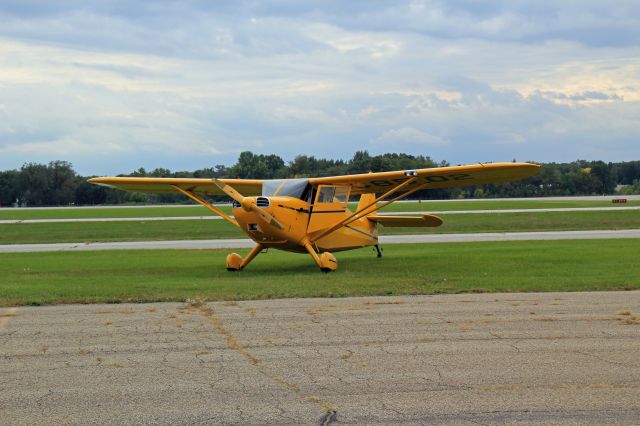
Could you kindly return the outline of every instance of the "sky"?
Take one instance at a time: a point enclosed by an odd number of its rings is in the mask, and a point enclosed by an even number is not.
[[[1,0],[0,9],[0,170],[19,168],[29,162],[70,161],[81,175],[106,175],[130,172],[140,167],[185,170],[234,164],[242,151],[280,155],[286,162],[301,154],[348,160],[359,149],[374,154],[402,152],[457,164],[496,161],[564,162],[579,159],[613,161],[640,160],[640,5],[637,0],[596,1],[586,0],[407,1],[281,0],[249,1]]]

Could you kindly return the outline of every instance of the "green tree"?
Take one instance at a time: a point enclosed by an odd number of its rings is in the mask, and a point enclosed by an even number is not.
[[[17,170],[8,170],[6,171],[0,172],[0,206],[5,207],[13,205],[19,197],[18,187],[19,173]]]
[[[612,163],[607,164],[601,161],[597,161],[592,163],[591,168],[591,174],[595,177],[600,181],[601,189],[599,192],[603,194],[611,194],[615,192],[616,184],[616,175],[614,172],[614,167]]]
[[[616,180],[618,184],[625,185],[632,185],[635,180],[640,180],[640,161],[631,161],[627,162],[617,163],[616,172]]]
[[[74,203],[76,190],[79,182],[71,163],[64,161],[54,161],[49,163],[48,167],[50,175],[49,185],[49,192],[50,196],[47,199],[47,205],[68,205]]]
[[[633,195],[640,194],[640,179],[635,179],[637,180],[633,181],[631,185],[627,185],[620,190],[619,194],[624,195]]]
[[[75,172],[72,167],[71,163],[64,161],[54,161],[46,165],[34,163],[28,163],[23,165],[19,173],[18,182],[18,190],[21,203],[28,206],[51,206],[72,204],[75,200],[75,194],[78,183]]]
[[[283,178],[287,175],[284,161],[278,155],[270,155],[266,156],[261,154],[256,155],[249,151],[243,151],[240,155],[236,164],[231,169],[231,173],[236,177],[248,179],[264,179]]]
[[[351,160],[348,165],[348,173],[352,174],[363,173],[368,173],[372,168],[372,161],[371,157],[368,152],[369,151],[363,150],[365,151],[357,151]]]
[[[20,204],[27,206],[40,206],[44,205],[47,199],[47,193],[50,187],[50,176],[46,165],[35,163],[26,163],[20,170],[18,181],[18,188]]]
[[[104,204],[107,200],[107,193],[108,189],[104,187],[89,183],[84,177],[78,177],[78,182],[75,193],[75,205],[97,205]]]

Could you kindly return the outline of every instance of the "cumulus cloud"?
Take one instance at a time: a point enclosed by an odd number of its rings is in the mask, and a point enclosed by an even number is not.
[[[81,173],[122,173],[142,166],[192,169],[233,162],[241,150],[278,154],[289,160],[299,153],[345,159],[361,148],[378,154],[389,150],[428,155],[455,163],[518,159],[561,161],[583,158],[622,160],[638,157],[640,86],[640,13],[633,1],[589,1],[553,3],[500,1],[488,3],[434,0],[357,2],[327,1],[203,2],[42,1],[6,0],[0,6],[0,169],[19,167],[26,161],[71,160]]]
[[[398,147],[403,147],[407,145],[416,145],[426,147],[433,145],[441,145],[446,143],[443,139],[412,127],[403,127],[403,128],[387,130],[381,135],[371,141],[372,144],[377,145],[383,145],[385,149],[396,151]]]

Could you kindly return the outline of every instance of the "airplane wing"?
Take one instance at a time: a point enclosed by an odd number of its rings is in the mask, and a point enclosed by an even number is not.
[[[314,185],[350,186],[350,195],[359,194],[382,194],[362,206],[358,205],[358,211],[312,237],[312,243],[360,218],[374,216],[375,211],[418,190],[424,189],[447,188],[492,183],[497,183],[526,178],[536,173],[541,166],[525,163],[492,163],[473,165],[387,172],[351,175],[310,179],[309,184]],[[387,226],[426,226],[415,219],[405,222],[413,225],[400,225],[401,219],[388,219]],[[375,204],[388,196],[399,193],[379,206]],[[377,218],[376,222],[383,224],[383,220]],[[421,219],[426,222],[430,219]]]
[[[152,178],[144,177],[140,178],[132,177],[98,177],[87,180],[91,183],[133,192],[158,193],[174,193],[178,192],[174,186],[199,195],[226,195],[211,179],[179,178]],[[262,188],[263,180],[245,179],[218,179],[222,182],[234,188],[239,192],[246,196],[257,196],[262,194]]]
[[[383,193],[417,175],[417,179],[405,189],[410,189],[418,185],[427,184],[424,189],[435,189],[504,182],[526,178],[536,173],[541,166],[528,163],[489,163],[473,165],[435,168],[361,174],[318,178],[313,178],[308,181],[312,185],[346,185],[351,186],[351,195],[366,193]]]
[[[473,165],[373,173],[316,178],[308,179],[310,185],[344,185],[351,186],[351,195],[366,193],[383,193],[413,177],[418,176],[406,189],[426,184],[425,189],[432,189],[505,182],[529,177],[537,172],[541,166],[527,163],[491,163]],[[121,177],[98,177],[89,179],[91,183],[133,192],[162,193],[176,193],[176,187],[200,195],[224,195],[225,193],[210,179],[179,178]],[[261,196],[264,180],[252,179],[218,179],[222,182],[232,187],[245,196]]]
[[[424,214],[420,216],[380,216],[376,215],[366,216],[368,220],[379,224],[386,227],[435,227],[439,226],[443,223],[442,219],[436,216]]]

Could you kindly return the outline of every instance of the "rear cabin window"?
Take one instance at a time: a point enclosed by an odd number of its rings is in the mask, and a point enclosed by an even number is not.
[[[318,204],[319,203],[329,203],[333,202],[333,199],[335,194],[336,188],[334,187],[321,187],[317,199]]]
[[[316,200],[317,203],[340,203],[344,207],[346,207],[348,199],[349,191],[349,187],[343,186],[321,186],[318,190],[318,194]]]

